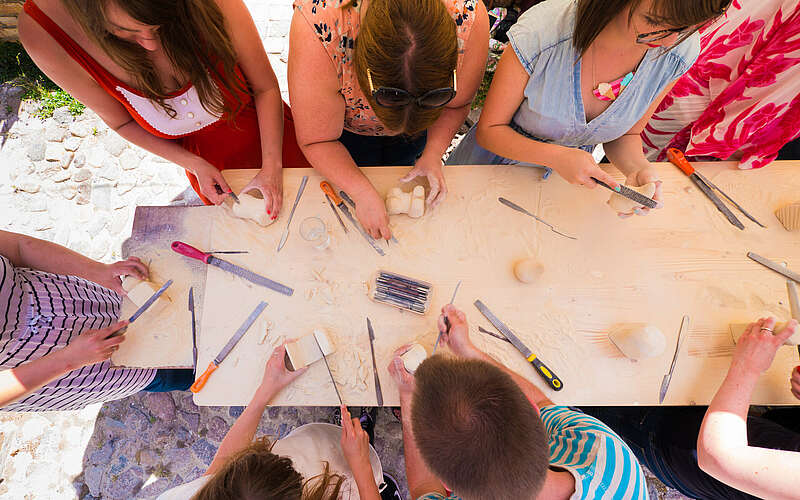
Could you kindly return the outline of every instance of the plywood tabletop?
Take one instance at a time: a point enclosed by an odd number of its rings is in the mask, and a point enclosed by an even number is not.
[[[386,405],[398,404],[397,392],[386,368],[396,347],[417,339],[430,351],[436,338],[436,319],[458,280],[464,281],[454,304],[466,312],[473,341],[496,358],[545,388],[535,371],[510,345],[476,331],[478,326],[493,329],[472,304],[480,298],[565,382],[561,392],[546,391],[556,403],[610,405],[657,404],[660,381],[669,368],[682,315],[692,319],[664,404],[708,404],[724,376],[734,351],[727,324],[752,320],[768,313],[788,319],[789,309],[784,279],[745,257],[750,250],[800,270],[800,237],[783,229],[773,215],[774,209],[800,198],[798,162],[779,162],[757,171],[739,171],[729,162],[694,165],[768,227],[764,230],[742,217],[746,230],[736,230],[680,170],[669,164],[657,164],[663,182],[664,207],[647,216],[620,219],[605,204],[610,192],[601,188],[590,190],[568,184],[555,175],[544,182],[538,169],[509,166],[464,166],[444,168],[450,193],[444,204],[417,220],[393,215],[390,225],[401,244],[384,246],[387,256],[379,257],[353,229],[345,236],[319,189],[320,176],[308,169],[284,169],[284,207],[276,223],[266,228],[231,217],[220,208],[208,220],[210,246],[250,250],[250,254],[226,256],[231,261],[296,289],[293,297],[286,297],[248,283],[212,267],[208,269],[198,366],[206,366],[260,299],[270,303],[264,313],[194,399],[200,405],[246,405],[261,379],[264,365],[273,345],[324,328],[338,348],[328,359],[347,405],[375,405],[366,321],[369,316],[375,329],[377,362]],[[378,269],[386,269],[434,283],[432,308],[424,316],[403,312],[369,300],[367,286]],[[607,331],[617,323],[647,323],[658,327],[668,339],[663,355],[636,363],[626,358],[607,340]],[[333,405],[338,403],[324,366],[318,363],[277,397],[276,405]],[[796,350],[784,346],[754,391],[755,404],[795,404],[786,380],[798,360]],[[331,237],[331,247],[320,252],[299,237],[299,225],[309,215],[324,219]],[[537,258],[546,270],[537,284],[524,285],[513,279],[512,264],[525,256]],[[397,184],[408,168],[378,167],[362,169],[382,194]],[[537,222],[496,202],[500,195],[521,205],[579,240],[564,239]],[[276,249],[302,175],[311,176],[291,225],[289,240],[279,254]],[[227,181],[237,193],[256,171],[224,171]]]

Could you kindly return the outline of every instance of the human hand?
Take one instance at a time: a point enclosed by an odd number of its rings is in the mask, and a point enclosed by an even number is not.
[[[350,468],[354,473],[365,468],[369,469],[371,475],[371,464],[369,458],[369,436],[361,426],[359,419],[352,418],[346,406],[340,406],[341,412],[342,433],[340,443],[343,454]]]
[[[146,265],[138,257],[129,257],[128,259],[111,264],[107,264],[96,262],[88,277],[94,282],[112,290],[122,295],[128,294],[122,287],[122,281],[121,277],[131,275],[143,281],[148,279],[149,271]]]
[[[469,328],[464,313],[451,304],[447,304],[442,309],[442,314],[439,316],[437,325],[440,332],[442,332],[440,342],[446,345],[456,355],[467,358],[475,357],[477,349],[471,341],[469,337]],[[449,333],[445,322],[446,317],[450,324]]]
[[[416,162],[414,168],[399,181],[405,183],[423,175],[427,178],[430,188],[425,203],[431,207],[435,207],[445,200],[447,193],[447,188],[442,168],[443,164],[441,157],[431,157],[424,153]]]
[[[758,376],[769,368],[779,347],[798,329],[798,322],[794,320],[789,321],[783,329],[773,333],[775,325],[775,318],[771,317],[766,319],[763,318],[749,325],[738,341],[734,353],[730,371],[750,375]]]
[[[594,188],[598,184],[591,178],[594,177],[609,185],[611,188],[616,189],[619,184],[615,181],[613,177],[603,170],[599,166],[590,153],[576,148],[564,147],[559,156],[558,164],[552,166],[566,181],[572,184],[582,185],[589,188]]]
[[[414,375],[407,371],[400,356],[408,350],[411,346],[410,344],[406,344],[395,351],[388,367],[389,372],[396,384],[400,393],[401,397],[405,396],[409,396],[414,393],[415,381]]]
[[[271,219],[275,220],[278,216],[282,207],[283,197],[283,177],[281,169],[275,171],[262,168],[256,175],[240,192],[245,193],[251,190],[258,190],[261,194],[264,200],[266,213],[270,215]]]
[[[650,165],[640,169],[629,175],[626,180],[626,184],[632,186],[639,187],[649,183],[655,183],[656,189],[652,199],[660,204],[656,208],[661,208],[662,183],[655,169]],[[619,217],[626,218],[634,215],[646,215],[651,209],[648,207],[639,207],[628,213],[619,213]]]
[[[382,238],[387,240],[391,238],[391,232],[389,228],[389,219],[384,200],[380,197],[375,189],[371,187],[369,189],[353,195],[353,200],[356,205],[355,214],[357,218],[367,233],[376,239]]]
[[[262,381],[255,394],[265,400],[264,403],[268,402],[271,398],[307,371],[308,366],[294,371],[289,371],[286,367],[284,359],[286,352],[285,343],[274,348],[266,364]]]
[[[798,399],[800,399],[800,366],[796,366],[792,371],[790,379],[791,387],[791,391],[794,396]]]
[[[85,331],[76,337],[65,347],[57,353],[63,359],[70,371],[85,366],[108,360],[125,339],[124,335],[109,337],[114,333],[127,325],[129,321],[121,321],[102,329]]]
[[[204,161],[190,170],[197,178],[200,190],[203,195],[215,205],[221,204],[232,190],[227,183],[222,175],[221,171],[209,163]],[[219,187],[222,193],[217,192],[217,187]]]

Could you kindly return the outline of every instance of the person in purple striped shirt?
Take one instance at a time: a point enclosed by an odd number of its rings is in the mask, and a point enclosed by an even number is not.
[[[129,274],[146,280],[149,269],[136,257],[111,264],[100,263],[56,244],[10,232],[0,231],[0,411],[39,411],[80,409],[90,404],[123,398],[141,390],[156,391],[187,389],[192,381],[192,370],[164,370],[125,368],[111,369],[109,359],[125,336],[108,337],[127,323],[118,321],[123,296],[121,277]]]

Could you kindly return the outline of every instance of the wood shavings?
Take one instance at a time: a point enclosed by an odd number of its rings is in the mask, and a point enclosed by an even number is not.
[[[267,321],[266,326],[265,324],[264,334],[260,341],[258,343],[259,345],[263,345],[267,339],[270,333],[270,331],[273,327],[274,326],[272,322],[273,321]]]
[[[351,350],[342,352],[337,355],[337,365],[331,367],[337,382],[355,391],[366,391],[368,387],[367,383],[371,374],[371,362],[366,355],[360,351]]]

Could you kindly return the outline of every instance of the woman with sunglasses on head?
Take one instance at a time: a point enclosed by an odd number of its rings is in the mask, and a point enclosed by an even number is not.
[[[595,178],[615,188],[619,184],[598,166],[590,153],[596,145],[603,144],[606,157],[625,175],[627,184],[635,186],[656,182],[655,200],[660,200],[661,188],[657,173],[645,158],[639,135],[656,107],[678,78],[689,69],[699,54],[699,37],[695,32],[699,26],[723,13],[732,0],[548,0],[527,10],[508,32],[509,46],[500,60],[479,122],[467,135],[448,159],[448,164],[535,164],[555,170],[568,182],[592,188],[596,186]],[[634,212],[643,215],[649,209],[641,208]]]
[[[360,170],[358,166],[416,165],[403,181],[425,175],[430,185],[427,203],[437,205],[447,193],[441,159],[467,114],[482,77],[488,51],[488,15],[481,0],[355,0],[345,3],[341,1],[295,0],[295,12],[291,23],[288,80],[300,148],[316,170],[352,197],[356,205],[356,215],[366,230],[374,237],[391,238],[384,200]]]
[[[282,205],[282,166],[308,166],[295,141],[290,111],[281,99],[279,87],[254,24],[242,0],[27,0],[19,20],[20,39],[31,57],[52,80],[98,114],[105,123],[125,139],[184,168],[192,186],[206,203],[221,204],[230,189],[219,171],[229,168],[257,168],[261,170],[243,191],[259,190],[265,199],[265,209],[275,218]]]

